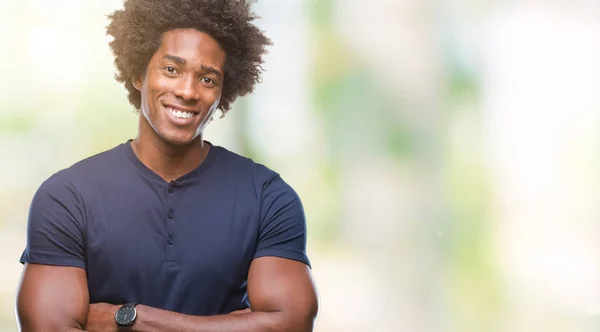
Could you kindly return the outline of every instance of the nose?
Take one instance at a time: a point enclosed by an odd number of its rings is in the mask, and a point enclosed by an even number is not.
[[[198,94],[196,83],[194,78],[190,75],[183,75],[177,82],[174,92],[175,95],[187,101],[197,100],[197,92]]]

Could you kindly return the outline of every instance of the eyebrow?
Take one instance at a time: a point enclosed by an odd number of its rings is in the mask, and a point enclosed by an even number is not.
[[[187,60],[183,58],[178,56],[167,54],[163,56],[164,61],[165,60],[170,60],[178,64],[183,66],[187,64]],[[205,65],[201,65],[201,69],[205,72],[212,73],[220,77],[222,77],[222,75],[220,71],[213,67]]]

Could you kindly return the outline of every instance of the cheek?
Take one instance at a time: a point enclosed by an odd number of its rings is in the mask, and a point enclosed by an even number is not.
[[[172,82],[160,75],[155,74],[151,74],[148,78],[148,93],[149,97],[155,97],[167,91],[171,91],[172,87]]]
[[[212,89],[210,92],[210,98],[211,104],[214,102],[219,102],[222,96],[222,89]]]
[[[216,92],[211,95],[211,102],[217,102],[217,104],[220,100],[221,96],[221,92]]]
[[[147,98],[149,99],[147,100],[150,105],[156,104],[156,105],[160,104],[161,96],[163,96],[166,92],[170,91],[169,86],[165,84],[157,84],[153,86],[149,86]]]

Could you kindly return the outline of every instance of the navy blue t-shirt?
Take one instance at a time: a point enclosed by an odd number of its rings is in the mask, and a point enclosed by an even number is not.
[[[208,156],[198,168],[176,180],[167,183],[138,159],[128,142],[89,158],[53,175],[41,185],[34,197],[29,214],[26,248],[20,262],[79,267],[86,270],[91,303],[104,302],[119,304],[132,302],[191,315],[216,315],[248,307],[246,282],[250,265],[253,259],[264,256],[275,256],[310,264],[306,254],[306,223],[301,201],[293,189],[276,173],[263,166],[220,147],[211,145]]]

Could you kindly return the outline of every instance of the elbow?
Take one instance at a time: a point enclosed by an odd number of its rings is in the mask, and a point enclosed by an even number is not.
[[[319,311],[319,306],[318,301],[315,301],[303,316],[303,328],[301,331],[311,332],[314,331]]]
[[[319,310],[318,303],[315,303],[308,308],[305,308],[301,310],[292,310],[280,312],[280,319],[269,332],[314,332]]]
[[[75,320],[65,318],[61,319],[59,315],[47,315],[39,313],[35,314],[23,306],[17,305],[15,311],[17,330],[21,332],[50,332],[63,331],[67,332],[84,330],[83,326]]]

